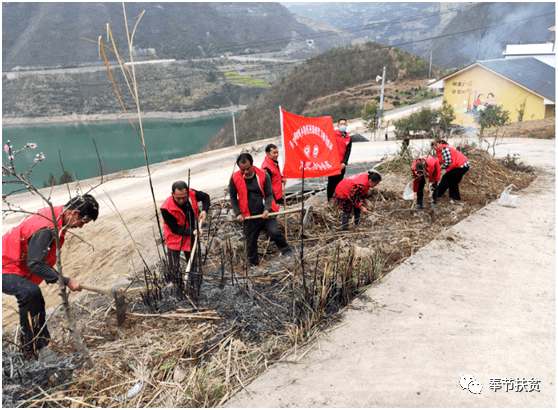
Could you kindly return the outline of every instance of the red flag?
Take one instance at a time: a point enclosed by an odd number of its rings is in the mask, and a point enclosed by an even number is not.
[[[281,109],[282,134],[285,160],[283,172],[283,177],[287,179],[302,178],[302,170],[304,162],[304,178],[310,178],[337,175],[341,173],[341,165],[338,153],[336,138],[331,117],[309,118],[298,116]]]

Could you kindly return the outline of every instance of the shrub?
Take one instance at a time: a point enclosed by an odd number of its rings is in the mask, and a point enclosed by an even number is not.
[[[374,130],[377,128],[378,118],[377,113],[378,105],[375,100],[371,102],[366,102],[366,103],[361,111],[361,117],[365,123],[367,128],[370,130]]]
[[[486,109],[480,112],[480,121],[481,127],[480,132],[482,133],[485,128],[496,127],[502,126],[510,121],[509,112],[510,111],[504,110],[499,106],[497,105],[489,105]]]

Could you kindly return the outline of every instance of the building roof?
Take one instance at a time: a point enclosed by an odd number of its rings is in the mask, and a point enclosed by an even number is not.
[[[555,103],[555,68],[535,58],[531,58],[497,60],[479,61],[478,63],[497,73],[550,100]]]
[[[527,89],[555,103],[555,78],[556,68],[533,57],[526,57],[524,58],[506,59],[479,61],[463,69],[449,75],[433,83],[428,85],[428,87],[435,88],[443,88],[446,82],[451,78],[458,74],[468,70],[476,66],[481,66],[486,68],[509,80],[514,82]]]
[[[542,55],[550,55],[554,54],[554,43],[545,43],[543,44],[529,44],[511,45],[507,45],[504,52],[504,56],[515,56],[519,55],[523,56]]]

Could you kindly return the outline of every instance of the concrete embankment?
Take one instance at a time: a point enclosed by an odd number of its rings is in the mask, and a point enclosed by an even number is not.
[[[50,124],[61,123],[84,122],[107,121],[112,121],[127,120],[126,113],[99,114],[86,114],[82,115],[76,114],[47,117],[26,117],[4,118],[2,120],[3,125],[27,125]],[[179,120],[200,118],[202,117],[227,114],[231,111],[242,111],[248,106],[244,105],[237,105],[233,106],[192,112],[142,112],[141,116],[143,120],[154,119],[162,119]],[[137,112],[131,112],[127,114],[132,120],[137,120],[138,116]]]

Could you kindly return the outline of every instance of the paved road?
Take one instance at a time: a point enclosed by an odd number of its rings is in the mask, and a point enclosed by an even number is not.
[[[509,139],[497,148],[497,156],[520,152],[522,161],[543,168],[538,179],[528,188],[518,194],[517,208],[505,208],[494,202],[443,233],[396,268],[381,282],[365,292],[369,301],[356,300],[344,312],[342,325],[322,336],[310,347],[305,347],[273,366],[228,402],[227,407],[534,407],[556,407],[556,382],[555,171],[555,140]],[[476,379],[471,388],[483,386],[479,395],[459,386],[463,375],[472,375]],[[368,152],[378,152],[379,147],[369,147]]]

